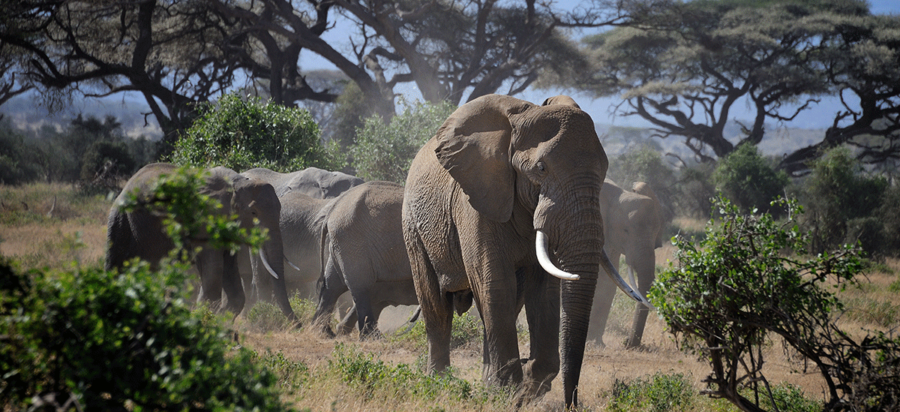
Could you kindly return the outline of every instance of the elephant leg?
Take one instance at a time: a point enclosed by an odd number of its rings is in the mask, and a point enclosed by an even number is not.
[[[601,273],[597,281],[597,285],[595,291],[595,295],[592,307],[591,319],[588,331],[588,339],[595,341],[599,346],[604,346],[603,337],[617,289],[617,286],[605,274]],[[615,252],[609,252],[608,256],[615,266],[619,261],[620,254]]]
[[[453,303],[449,295],[441,291],[436,272],[430,262],[421,240],[416,236],[411,239],[407,238],[407,245],[416,293],[421,307],[421,314],[425,325],[428,344],[428,358],[427,373],[443,373],[450,364],[450,344],[453,314]]]
[[[368,289],[350,291],[354,299],[354,304],[356,308],[360,340],[364,340],[372,336],[377,330],[377,318],[371,302],[371,290]]]
[[[337,335],[341,336],[344,335],[348,335],[356,328],[357,320],[357,313],[356,306],[354,305],[348,310],[347,310],[345,315],[339,323],[337,327]]]
[[[339,297],[348,290],[339,272],[339,269],[330,258],[326,263],[325,268],[325,280],[320,283],[319,298],[316,311],[311,322],[319,327],[323,333],[330,337],[334,336],[329,324],[334,312],[335,305]]]
[[[530,333],[530,348],[529,360],[524,366],[523,389],[520,393],[520,402],[526,402],[541,396],[550,390],[552,381],[557,375],[560,369],[559,338],[560,289],[559,280],[551,276],[539,267],[524,268],[523,278],[526,316]]]
[[[223,255],[223,269],[222,286],[227,298],[227,306],[224,308],[232,313],[236,316],[241,313],[245,304],[245,295],[240,275],[238,271],[236,256],[226,251],[220,251]]]
[[[635,259],[628,259],[629,263],[637,274],[637,290],[645,297],[655,277],[655,252],[651,248],[649,251],[645,250],[641,253],[637,253]],[[635,308],[633,317],[630,337],[626,342],[626,348],[635,348],[640,346],[647,318],[649,314],[649,308],[638,302]]]
[[[514,268],[490,268],[486,269],[473,267],[466,269],[474,278],[470,281],[484,326],[483,344],[486,349],[483,355],[484,361],[482,378],[486,384],[503,386],[518,385],[522,380],[522,370],[518,347],[517,336],[515,324],[517,315],[517,284]]]

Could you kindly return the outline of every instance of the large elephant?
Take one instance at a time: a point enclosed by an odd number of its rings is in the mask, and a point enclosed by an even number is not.
[[[298,192],[317,199],[325,199],[334,198],[351,188],[365,182],[360,178],[340,172],[334,172],[312,167],[289,173],[282,173],[263,168],[255,168],[240,173],[245,176],[262,180],[272,184],[279,198],[289,191]]]
[[[228,214],[235,213],[242,227],[249,228],[258,223],[262,227],[268,229],[269,238],[259,250],[260,260],[275,280],[277,301],[284,314],[296,322],[296,318],[289,304],[284,286],[283,249],[277,217],[280,213],[280,204],[271,185],[257,180],[242,177],[232,170],[222,167],[210,168],[201,192],[219,201],[223,205],[219,213]],[[141,168],[126,184],[110,211],[108,222],[108,247],[106,261],[106,269],[121,268],[125,261],[137,257],[150,262],[154,267],[175,247],[163,230],[161,218],[144,210],[126,212],[120,208],[125,196],[136,191],[139,196],[145,194],[154,182],[164,175],[170,175],[176,172],[176,166],[164,163],[154,163]],[[201,280],[200,299],[211,302],[213,306],[220,307],[222,290],[226,293],[227,301],[223,308],[238,314],[244,306],[245,297],[238,272],[236,256],[227,251],[210,247],[201,241],[194,245],[201,248],[194,261]]]
[[[522,402],[545,393],[562,365],[565,405],[577,404],[577,390],[594,292],[601,265],[634,300],[644,299],[626,285],[603,252],[603,226],[599,201],[608,161],[589,115],[573,105],[571,99],[550,99],[541,106],[507,96],[488,95],[473,100],[457,109],[418,153],[411,166],[406,185],[403,208],[403,231],[428,341],[428,371],[441,372],[448,368],[453,295],[471,289],[484,326],[483,381],[495,385],[522,385]],[[516,331],[516,315],[524,304],[530,333],[530,356],[524,363],[520,361]]]
[[[401,185],[391,182],[376,181],[364,183],[349,190],[336,199],[327,209],[323,232],[322,259],[325,263],[324,270],[324,281],[320,286],[317,310],[313,318],[314,323],[333,313],[335,304],[340,295],[349,290],[353,299],[355,313],[346,315],[339,328],[339,333],[347,333],[353,325],[351,321],[358,322],[361,340],[376,331],[379,314],[386,306],[407,305],[416,305],[417,301],[407,252],[401,230],[401,213],[404,189]],[[321,321],[324,332],[331,335],[330,327]]]
[[[604,247],[612,262],[618,264],[621,255],[625,255],[626,262],[637,275],[637,290],[645,296],[655,278],[655,249],[662,246],[661,237],[662,228],[661,205],[647,183],[636,182],[633,188],[642,193],[625,190],[607,179],[601,191],[601,211],[604,222],[604,235],[607,240]],[[603,345],[602,338],[610,312],[616,288],[614,284],[604,279],[600,279],[597,285],[588,337]],[[638,303],[634,313],[631,332],[625,345],[630,348],[640,346],[649,308]]]
[[[326,202],[322,199],[333,199],[350,188],[363,183],[362,179],[339,172],[333,172],[311,167],[296,172],[282,173],[263,168],[254,168],[240,174],[245,177],[262,180],[271,184],[282,203],[280,224],[285,248],[285,274],[288,287],[292,290],[297,289],[304,297],[312,297],[315,293],[315,287],[309,287],[321,275],[321,263],[319,259],[319,227],[314,225],[315,216]],[[254,272],[251,267],[259,264],[258,260],[242,252],[238,261],[240,274],[245,280],[245,289],[248,294],[247,308],[251,307],[259,300],[271,302],[274,290],[274,285],[271,279],[265,276],[249,279]]]

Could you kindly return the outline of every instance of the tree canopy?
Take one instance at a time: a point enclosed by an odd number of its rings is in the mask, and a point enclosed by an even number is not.
[[[148,0],[135,2],[54,0],[3,1],[5,13],[0,28],[0,56],[9,69],[4,71],[2,81],[21,87],[36,87],[51,106],[70,97],[72,92],[95,98],[127,91],[142,93],[170,142],[191,125],[197,107],[244,83],[264,85],[273,102],[290,107],[304,100],[334,102],[343,87],[306,81],[300,52],[305,50],[325,58],[359,87],[369,107],[387,120],[394,114],[395,88],[402,84],[413,84],[429,102],[448,101],[453,104],[500,90],[513,95],[527,88],[544,68],[563,70],[563,61],[578,56],[576,45],[567,39],[567,27],[596,27],[619,22],[624,18],[611,0],[593,0],[568,10],[533,0],[509,2],[488,1],[408,0],[401,1],[317,0],[294,2],[283,0]]]
[[[641,117],[653,124],[658,137],[680,136],[701,162],[725,157],[743,143],[758,144],[765,138],[767,123],[791,121],[801,112],[820,102],[823,96],[839,96],[843,105],[821,142],[785,156],[780,167],[792,172],[805,170],[807,161],[819,155],[820,149],[847,143],[862,147],[861,156],[880,160],[898,156],[894,144],[898,123],[898,60],[900,56],[900,18],[893,16],[872,16],[864,0],[772,1],[706,0],[694,1],[656,0],[629,2],[627,12],[630,18],[623,26],[585,39],[594,69],[556,84],[587,89],[596,96],[619,95],[624,99],[617,109],[620,115]],[[743,135],[737,143],[724,134],[726,123],[733,120],[734,105],[746,103],[753,114],[752,122],[742,125]],[[878,135],[881,139],[858,139],[866,135]]]

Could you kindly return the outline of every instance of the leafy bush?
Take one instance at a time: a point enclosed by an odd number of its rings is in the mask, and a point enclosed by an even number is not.
[[[787,209],[787,219],[779,224],[769,214],[743,215],[727,200],[719,197],[715,204],[721,217],[707,226],[707,236],[698,246],[678,236],[675,241],[677,263],[658,275],[649,293],[650,300],[673,333],[684,337],[681,347],[684,351],[701,354],[708,361],[713,372],[707,379],[709,395],[726,399],[745,410],[756,410],[754,404],[739,391],[742,382],[751,382],[746,388],[757,398],[769,397],[772,402],[779,402],[759,382],[766,382],[762,371],[764,350],[769,332],[779,335],[789,347],[816,365],[827,387],[827,409],[840,408],[855,396],[851,383],[872,378],[887,389],[865,396],[865,403],[876,410],[889,410],[896,400],[893,394],[900,392],[900,378],[883,379],[874,374],[880,370],[891,370],[893,362],[900,362],[900,342],[868,336],[862,343],[857,343],[836,326],[834,315],[845,308],[832,291],[839,285],[856,284],[855,277],[863,270],[858,249],[848,246],[832,253],[824,253],[804,259],[811,239],[800,231],[797,220],[802,210],[795,200],[780,201]]]
[[[443,396],[456,400],[474,400],[481,403],[492,402],[494,407],[509,407],[510,394],[498,390],[476,387],[464,380],[453,376],[452,369],[445,374],[437,375],[426,374],[413,368],[406,364],[388,365],[369,354],[362,354],[355,347],[338,344],[328,363],[331,371],[340,377],[342,381],[352,387],[366,392],[367,397],[415,398],[425,400],[433,400]]]
[[[292,326],[293,322],[288,319],[276,305],[266,302],[258,302],[247,312],[246,319],[250,325],[250,329],[257,332],[276,331],[282,331]]]
[[[646,182],[650,184],[660,201],[669,209],[672,205],[672,197],[671,188],[675,187],[675,171],[664,163],[659,151],[649,146],[644,145],[623,153],[615,158],[611,159],[607,177],[621,187],[626,188],[631,188],[634,182]]]
[[[136,165],[126,145],[120,142],[97,141],[90,147],[83,158],[80,176],[82,184],[88,190],[118,189],[119,180],[129,178],[136,170]]]
[[[716,190],[715,186],[712,182],[713,165],[706,163],[703,163],[688,167],[684,167],[680,170],[678,183],[677,183],[673,201],[676,215],[680,215],[703,218],[708,217],[712,209],[712,200],[716,194]]]
[[[240,172],[255,167],[263,167],[282,172],[289,172],[313,166],[329,170],[338,169],[342,166],[333,153],[320,143],[318,127],[306,110],[265,103],[257,98],[244,99],[234,94],[222,96],[217,103],[204,106],[199,117],[176,143],[175,148],[169,159],[173,163],[198,167],[225,166]]]
[[[614,383],[612,393],[612,399],[607,407],[610,412],[621,412],[638,410],[643,411],[663,412],[672,411],[684,411],[693,409],[694,390],[690,381],[682,374],[663,374],[658,372],[648,378],[637,378],[629,382],[625,382],[617,379]]]
[[[362,129],[357,130],[356,142],[350,149],[352,164],[358,176],[366,180],[385,180],[405,184],[409,168],[414,157],[423,144],[435,134],[440,126],[457,107],[445,102],[440,104],[422,103],[417,102],[413,105],[407,105],[404,112],[396,116],[386,125],[380,116],[376,115],[367,118]]]
[[[879,177],[869,177],[864,174],[862,167],[847,148],[838,147],[827,152],[818,159],[812,162],[812,172],[806,180],[806,191],[803,203],[809,210],[807,224],[813,231],[813,252],[820,252],[834,248],[848,238],[848,223],[852,220],[871,216],[881,207],[887,187],[886,179]],[[866,236],[882,236],[882,234],[870,233]],[[866,250],[870,252],[878,252],[878,248]],[[894,233],[893,238],[900,236]]]
[[[745,212],[755,208],[766,213],[773,213],[777,214],[777,210],[770,209],[770,202],[777,197],[783,195],[788,182],[788,175],[782,171],[777,171],[760,155],[756,146],[749,144],[744,144],[739,146],[730,154],[719,161],[712,175],[713,181],[717,189]]]
[[[275,375],[253,364],[253,354],[246,349],[232,350],[227,330],[212,324],[203,325],[176,291],[184,282],[185,266],[167,266],[159,272],[152,272],[147,264],[135,264],[122,274],[91,268],[75,268],[59,272],[34,271],[19,273],[4,262],[0,267],[0,335],[5,342],[0,347],[0,398],[4,407],[17,409],[38,403],[79,405],[82,410],[122,410],[126,409],[167,410],[283,410],[275,385]]]
[[[454,314],[451,332],[451,340],[450,344],[451,350],[473,342],[481,343],[483,332],[483,326],[480,318],[476,316],[472,316],[467,312],[460,315]],[[391,340],[395,342],[412,341],[417,348],[426,348],[427,346],[424,322],[420,321],[408,330],[403,329],[396,331]]]

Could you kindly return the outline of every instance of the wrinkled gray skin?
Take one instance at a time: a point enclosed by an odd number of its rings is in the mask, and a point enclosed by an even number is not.
[[[222,203],[221,213],[227,214],[236,213],[242,228],[252,228],[257,218],[260,226],[269,230],[270,238],[260,249],[268,258],[270,265],[282,281],[276,281],[277,301],[285,315],[296,321],[287,299],[283,283],[284,273],[282,265],[283,251],[278,221],[269,217],[280,215],[280,204],[270,184],[239,177],[235,171],[221,167],[212,168],[200,193],[208,195]],[[129,213],[120,210],[119,206],[127,195],[136,190],[145,196],[152,183],[164,175],[175,173],[176,166],[164,163],[155,163],[143,167],[129,180],[111,208],[108,223],[108,244],[106,269],[122,268],[125,261],[137,257],[150,262],[154,268],[175,246],[165,234],[159,217],[140,210]],[[201,240],[191,245],[202,247],[194,261],[201,280],[199,300],[210,301],[212,308],[228,310],[238,315],[244,306],[245,296],[237,270],[236,257],[227,251],[209,247]],[[227,299],[223,306],[221,294],[224,289]]]
[[[243,176],[271,183],[282,203],[280,224],[286,259],[298,267],[299,271],[284,261],[286,281],[289,290],[298,290],[302,296],[309,298],[315,296],[315,281],[321,276],[321,263],[319,253],[319,240],[320,228],[314,222],[316,214],[326,202],[321,200],[334,198],[350,188],[363,183],[362,179],[339,172],[331,172],[316,168],[310,168],[290,173],[281,173],[263,168],[254,168],[240,174]],[[259,299],[271,303],[274,290],[271,277],[264,276],[251,278],[253,272],[252,267],[260,263],[245,251],[241,251],[238,261],[239,269],[248,297],[246,308],[250,309]]]
[[[428,339],[428,371],[441,373],[450,365],[449,351],[454,294],[471,290],[484,325],[483,381],[490,385],[522,385],[520,401],[527,401],[546,392],[562,365],[564,394],[567,407],[578,403],[576,394],[595,287],[603,255],[603,226],[599,201],[608,162],[589,115],[569,103],[571,99],[548,99],[544,107],[507,96],[489,95],[471,101],[457,109],[416,155],[408,175],[403,206],[403,231]],[[581,276],[579,280],[561,281],[548,275],[538,264],[535,249],[536,229],[547,235],[552,262],[564,271]],[[532,351],[524,365],[520,360],[516,331],[516,315],[525,305]]]
[[[661,235],[662,224],[660,204],[652,190],[646,183],[636,182],[634,188],[642,193],[628,192],[607,179],[601,191],[601,211],[604,222],[604,235],[607,240],[604,247],[612,262],[618,263],[621,255],[625,255],[627,264],[635,271],[637,283],[636,288],[645,297],[655,277],[655,249],[662,246]],[[603,346],[602,337],[607,323],[616,289],[616,285],[608,279],[602,277],[598,281],[594,300],[588,337]],[[631,348],[640,346],[644,328],[649,311],[647,307],[638,302],[634,312],[631,331],[625,346]]]
[[[326,334],[333,335],[327,322],[318,322],[332,313],[339,296],[349,290],[352,296],[355,309],[345,317],[338,329],[340,334],[349,333],[357,321],[361,340],[377,331],[378,318],[382,310],[388,306],[417,304],[408,257],[401,229],[401,212],[404,188],[400,185],[392,182],[377,181],[364,183],[349,190],[336,199],[328,208],[323,231],[324,282],[320,286],[317,310],[313,318],[313,323],[319,323]]]

